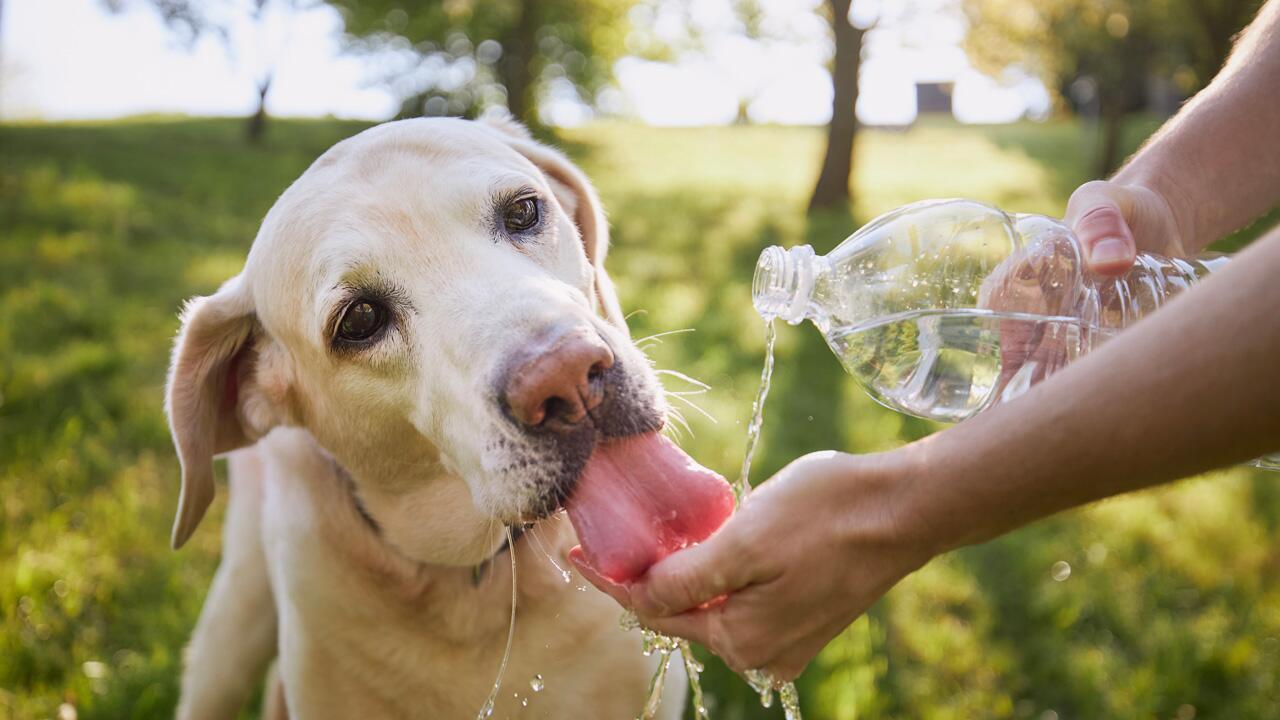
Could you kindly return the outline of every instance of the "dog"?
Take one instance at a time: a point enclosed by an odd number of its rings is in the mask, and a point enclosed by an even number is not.
[[[619,627],[620,608],[573,573],[566,554],[578,542],[562,508],[597,443],[661,430],[667,409],[655,373],[631,339],[604,266],[609,233],[597,193],[577,166],[514,123],[435,118],[397,121],[370,128],[328,150],[280,197],[265,218],[241,273],[211,295],[188,303],[173,354],[165,404],[183,474],[172,542],[177,549],[191,537],[214,496],[213,458],[228,453],[229,491],[221,561],[186,653],[178,718],[234,718],[269,669],[264,716],[310,718],[476,718],[500,670],[516,588],[514,638],[493,717],[630,718],[643,706],[658,657],[643,655],[639,634]],[[659,717],[676,719],[684,707],[684,671],[674,660]],[[509,545],[506,533],[537,523]]]

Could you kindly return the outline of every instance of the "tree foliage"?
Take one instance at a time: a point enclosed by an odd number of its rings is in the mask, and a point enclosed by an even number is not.
[[[610,76],[611,66],[625,48],[628,0],[329,0],[340,12],[354,48],[375,52],[389,52],[398,58],[384,80],[405,99],[402,115],[437,114],[473,115],[490,106],[505,105],[517,117],[536,125],[539,101],[554,93],[573,93],[589,104]]]
[[[1145,106],[1148,86],[1154,78],[1169,79],[1180,93],[1187,96],[1207,84],[1225,60],[1233,37],[1253,16],[1263,0],[964,0],[963,5],[970,25],[964,48],[978,68],[996,77],[1013,67],[1038,75],[1065,106],[1094,105],[1105,127],[1097,165],[1101,175],[1115,166],[1122,116]]]

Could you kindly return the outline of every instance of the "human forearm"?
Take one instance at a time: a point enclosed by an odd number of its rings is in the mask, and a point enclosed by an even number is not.
[[[1280,193],[1280,0],[1268,2],[1244,33],[1226,65],[1213,81],[1182,108],[1112,179],[1118,184],[1151,188],[1167,201],[1180,229],[1182,244],[1189,253],[1196,253],[1207,244],[1248,223],[1275,206]]]
[[[1280,231],[1272,231],[1204,283],[1012,403],[998,407],[898,452],[914,471],[903,495],[904,519],[938,551],[987,539],[1033,520],[1076,505],[1262,455],[1280,447],[1280,245]]]

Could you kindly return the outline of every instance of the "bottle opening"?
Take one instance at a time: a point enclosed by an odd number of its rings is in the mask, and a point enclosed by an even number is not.
[[[778,246],[767,247],[761,254],[756,267],[752,286],[753,306],[765,321],[780,318],[794,325],[803,320],[806,314],[813,285],[813,271],[810,260],[816,255],[808,244],[786,250]]]

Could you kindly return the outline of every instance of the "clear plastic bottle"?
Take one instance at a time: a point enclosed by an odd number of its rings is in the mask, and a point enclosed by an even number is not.
[[[797,324],[808,318],[819,328],[847,371],[880,403],[909,415],[946,422],[960,421],[995,404],[1009,400],[1152,311],[1229,260],[1220,254],[1185,260],[1140,253],[1134,268],[1122,278],[1103,278],[1087,271],[1078,241],[1061,221],[1038,215],[1012,215],[980,202],[956,199],[918,202],[898,209],[869,222],[826,256],[817,256],[810,246],[766,248],[758,261],[753,284],[753,304],[762,317]],[[1258,461],[1259,466],[1280,470],[1280,454]]]

